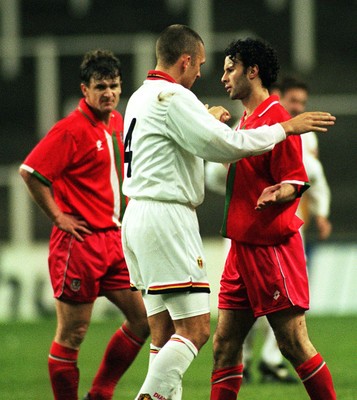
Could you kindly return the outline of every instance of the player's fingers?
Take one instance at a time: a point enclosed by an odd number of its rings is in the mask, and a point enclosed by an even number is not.
[[[92,231],[90,230],[85,226],[82,226],[80,225],[76,227],[76,231],[80,231],[87,234],[92,234]]]
[[[326,133],[328,130],[329,129],[317,126],[313,126],[311,130],[311,131],[316,132],[322,133]]]
[[[313,112],[309,112],[312,116],[321,118],[326,119],[331,119],[335,120],[337,118],[331,114],[332,113],[319,111],[315,111]]]
[[[325,122],[329,124],[333,124],[336,120],[336,117],[330,114],[331,113],[317,112],[313,112],[308,116],[314,121]]]
[[[78,241],[83,242],[84,240],[84,239],[75,229],[72,233],[73,235]]]
[[[316,118],[311,120],[313,124],[316,124],[326,126],[330,126],[335,124],[335,120],[328,119]]]
[[[231,116],[228,112],[223,112],[223,113],[220,118],[221,123],[222,122],[226,122],[230,120],[229,119],[231,118]]]

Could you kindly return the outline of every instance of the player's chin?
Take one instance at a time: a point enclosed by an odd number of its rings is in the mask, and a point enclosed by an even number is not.
[[[105,103],[103,104],[102,104],[101,108],[103,113],[108,113],[112,112],[115,108],[115,104],[113,103]]]

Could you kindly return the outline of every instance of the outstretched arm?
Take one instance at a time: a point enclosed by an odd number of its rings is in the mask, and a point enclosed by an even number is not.
[[[29,172],[21,168],[19,172],[25,182],[30,193],[33,199],[59,229],[74,235],[77,240],[82,241],[84,240],[80,233],[92,234],[88,228],[88,224],[82,218],[67,214],[62,212],[56,203],[54,199],[50,188]]]

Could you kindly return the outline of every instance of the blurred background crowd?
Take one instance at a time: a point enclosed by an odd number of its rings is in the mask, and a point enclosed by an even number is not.
[[[207,61],[193,90],[202,101],[211,105],[224,105],[233,115],[232,125],[240,117],[242,110],[230,101],[220,80],[223,71],[224,49],[233,39],[251,37],[264,38],[278,51],[281,68],[280,77],[293,75],[304,80],[310,89],[307,109],[328,111],[337,116],[337,125],[326,135],[319,136],[319,156],[330,186],[332,199],[330,218],[333,228],[332,234],[322,248],[318,264],[324,263],[326,287],[330,289],[326,276],[343,293],[357,281],[357,203],[355,199],[357,192],[357,62],[357,0],[253,0],[249,1],[211,0],[105,0],[0,0],[0,206],[0,299],[9,299],[8,293],[33,294],[34,288],[25,289],[16,271],[26,272],[32,278],[40,267],[47,280],[46,252],[40,245],[48,239],[50,226],[48,221],[30,200],[17,173],[17,168],[24,158],[51,126],[71,110],[80,96],[78,66],[84,53],[90,49],[103,48],[112,50],[121,60],[123,73],[123,91],[119,109],[124,114],[127,99],[145,78],[147,70],[155,66],[154,44],[158,34],[169,24],[179,23],[188,25],[199,32],[204,39],[207,51]],[[224,197],[207,190],[206,201],[198,210],[203,238],[218,238],[223,211]],[[0,317],[22,315],[21,306],[15,301]],[[306,237],[313,243],[318,239],[313,224]],[[337,280],[331,271],[343,268],[345,281]],[[41,313],[46,308],[39,299]],[[35,285],[43,285],[41,278]],[[357,310],[356,302],[351,309]]]

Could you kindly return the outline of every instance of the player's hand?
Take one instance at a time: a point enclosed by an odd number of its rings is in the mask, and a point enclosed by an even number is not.
[[[231,115],[228,110],[221,106],[214,106],[209,108],[209,107],[207,104],[205,105],[208,110],[208,112],[221,122],[226,123],[231,117]]]
[[[332,225],[328,218],[321,216],[316,216],[315,218],[317,230],[318,230],[318,236],[319,240],[326,240],[331,235],[332,229]]]
[[[261,211],[270,206],[273,204],[278,202],[278,199],[282,185],[281,183],[271,186],[265,188],[258,199],[256,205],[255,210],[260,211]]]
[[[64,213],[60,213],[56,218],[54,222],[57,227],[61,230],[67,232],[71,234],[79,241],[83,242],[84,240],[83,236],[81,236],[81,233],[87,234],[91,234],[93,232],[89,228],[88,224],[85,220],[80,217]]]
[[[327,132],[329,126],[334,126],[336,118],[329,113],[323,112],[305,112],[287,121],[282,122],[281,124],[285,131],[287,136],[292,135],[296,135],[305,133],[310,131],[319,132]]]

